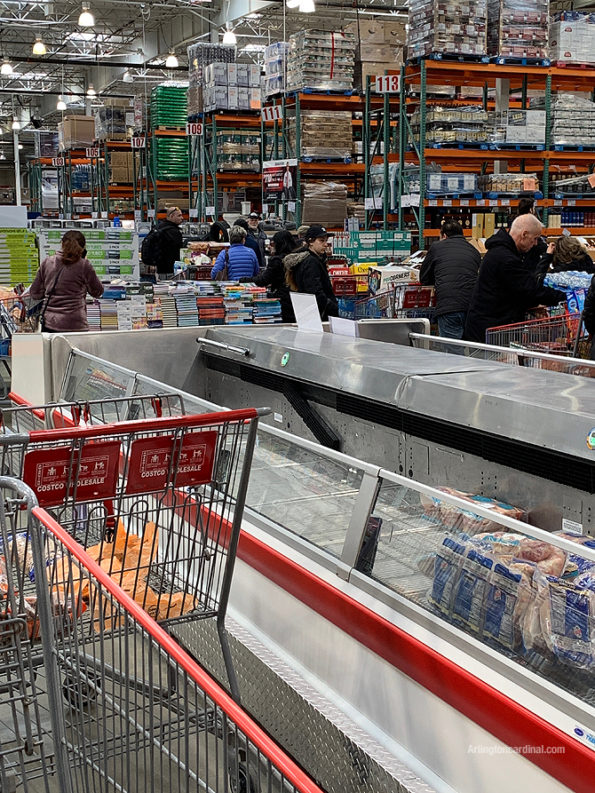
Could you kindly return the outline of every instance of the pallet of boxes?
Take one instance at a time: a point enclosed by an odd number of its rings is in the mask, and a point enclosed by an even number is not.
[[[67,115],[58,125],[58,145],[60,151],[66,151],[74,149],[82,149],[94,146],[95,136],[95,120],[93,116],[71,115]]]
[[[367,77],[373,77],[397,70],[403,62],[406,39],[406,27],[404,21],[359,20],[346,26],[345,31],[353,35],[358,43],[356,53],[356,83],[365,89]]]

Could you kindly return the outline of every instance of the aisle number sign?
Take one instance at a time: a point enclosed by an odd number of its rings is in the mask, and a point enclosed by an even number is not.
[[[277,120],[281,120],[282,116],[282,108],[279,104],[274,106],[262,108],[262,117],[263,121],[268,122]]]
[[[203,122],[188,122],[186,126],[186,132],[188,136],[198,136],[202,135],[203,131]]]
[[[100,151],[98,147],[94,147],[90,148],[86,148],[86,157],[89,158],[98,158],[100,155]]]
[[[144,136],[137,136],[131,138],[130,144],[132,149],[140,149],[145,148],[145,142],[146,140]]]
[[[398,93],[400,90],[400,74],[395,74],[393,75],[381,75],[375,76],[375,89],[377,93]]]
[[[63,167],[65,164],[65,158],[63,157],[56,157],[52,158],[52,166],[57,167]]]

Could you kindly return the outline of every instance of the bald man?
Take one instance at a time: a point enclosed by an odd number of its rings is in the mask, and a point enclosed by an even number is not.
[[[542,223],[533,215],[525,214],[515,219],[509,231],[501,229],[486,242],[487,252],[480,267],[479,274],[471,299],[467,315],[464,337],[468,341],[485,342],[485,331],[489,328],[523,321],[526,311],[538,305],[554,305],[567,299],[565,293],[543,286],[543,276],[539,277],[524,265],[524,257],[537,243],[543,231]]]

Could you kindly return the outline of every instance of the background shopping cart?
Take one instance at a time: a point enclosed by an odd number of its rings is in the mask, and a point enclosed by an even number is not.
[[[486,334],[486,343],[498,346],[521,348],[529,350],[560,355],[587,358],[589,352],[588,337],[582,321],[582,314],[574,313],[566,313],[487,329]]]
[[[392,285],[387,289],[372,296],[361,299],[353,298],[339,298],[339,315],[348,319],[381,318],[398,319],[413,318],[425,318],[432,319],[434,311],[435,300],[433,287],[425,287],[418,284],[400,284]]]

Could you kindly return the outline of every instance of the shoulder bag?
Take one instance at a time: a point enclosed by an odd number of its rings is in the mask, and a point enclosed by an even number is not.
[[[229,252],[229,248],[225,248],[225,264],[221,271],[216,274],[215,281],[227,281],[228,279]]]
[[[61,266],[56,275],[50,291],[46,293],[45,297],[29,310],[28,314],[37,332],[42,331],[45,314],[49,303],[55,291],[59,279],[65,266]]]

